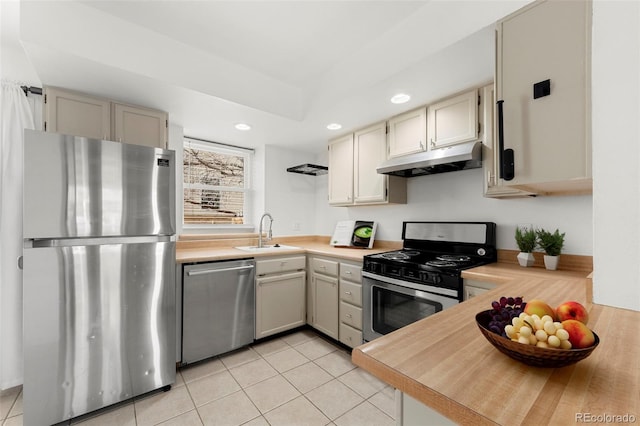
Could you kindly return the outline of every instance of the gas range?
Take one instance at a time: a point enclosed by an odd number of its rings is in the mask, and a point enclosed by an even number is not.
[[[494,262],[498,259],[495,244],[496,224],[489,222],[403,222],[403,249],[364,256],[363,275],[375,278],[386,277],[411,283],[414,289],[418,285],[430,286],[453,290],[461,301],[462,293],[462,283],[461,272],[466,269]]]

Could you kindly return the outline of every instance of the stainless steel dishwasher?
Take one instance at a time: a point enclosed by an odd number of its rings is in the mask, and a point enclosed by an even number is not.
[[[252,343],[255,335],[255,261],[249,260],[224,261],[185,265],[183,272],[183,310],[182,333],[182,363],[187,364],[230,351]]]

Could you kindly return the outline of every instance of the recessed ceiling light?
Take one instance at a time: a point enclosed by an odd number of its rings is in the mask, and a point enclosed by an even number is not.
[[[235,126],[236,129],[239,130],[243,131],[247,131],[251,129],[251,126],[245,123],[237,123]]]
[[[396,104],[400,104],[408,102],[411,98],[410,95],[403,93],[399,93],[395,95],[390,99],[392,103]]]
[[[328,125],[327,124],[327,129],[332,130],[337,130],[342,128],[342,125],[338,123],[332,123]]]

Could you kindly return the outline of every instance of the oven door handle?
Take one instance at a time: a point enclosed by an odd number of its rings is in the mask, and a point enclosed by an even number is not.
[[[378,275],[367,271],[363,271],[362,276],[378,282],[385,283],[424,292],[455,299],[459,301],[459,293],[457,290],[439,287],[435,287],[427,284],[418,284],[389,277]]]

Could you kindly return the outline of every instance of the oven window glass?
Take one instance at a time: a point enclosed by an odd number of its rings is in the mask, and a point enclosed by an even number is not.
[[[384,335],[442,310],[443,306],[439,302],[397,292],[384,288],[372,286],[372,327],[375,332]]]

